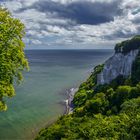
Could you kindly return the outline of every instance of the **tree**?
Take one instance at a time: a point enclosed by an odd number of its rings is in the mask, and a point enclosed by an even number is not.
[[[24,26],[20,21],[20,20],[13,18],[11,14],[9,13],[7,9],[1,8],[0,9],[0,110],[6,110],[7,108],[5,101],[5,97],[13,97],[15,94],[14,84],[16,83],[20,83],[21,82],[23,78],[22,76],[22,72],[24,69],[28,69],[28,62],[26,58],[25,57],[24,51],[23,51],[25,46],[22,39],[23,38],[25,34],[24,30]]]
[[[113,98],[115,99],[112,99],[112,104],[114,104],[118,106],[116,107],[120,107],[120,106],[123,102],[129,98],[131,91],[131,87],[129,86],[119,86],[116,91]]]
[[[90,114],[94,114],[93,113],[95,114],[102,113],[104,112],[106,107],[107,107],[109,103],[108,100],[107,101],[104,93],[97,93],[92,99],[88,100],[87,100],[85,105],[84,110]]]

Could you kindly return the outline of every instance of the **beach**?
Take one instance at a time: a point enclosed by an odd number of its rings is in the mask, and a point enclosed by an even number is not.
[[[73,111],[74,107],[73,102],[74,96],[78,90],[78,88],[71,88],[69,91],[68,95],[68,99],[66,101],[65,99],[66,107],[66,113],[64,114],[71,114]]]

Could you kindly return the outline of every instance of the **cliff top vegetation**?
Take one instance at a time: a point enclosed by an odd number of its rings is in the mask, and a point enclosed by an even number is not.
[[[117,53],[121,52],[125,54],[126,53],[130,52],[131,50],[138,49],[140,48],[140,35],[136,35],[136,36],[129,40],[124,41],[120,43],[116,44],[115,48],[115,52]]]

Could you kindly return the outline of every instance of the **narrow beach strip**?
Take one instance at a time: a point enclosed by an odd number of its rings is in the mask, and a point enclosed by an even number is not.
[[[64,114],[71,114],[72,113],[74,108],[73,101],[75,93],[78,91],[78,88],[71,88],[68,94],[68,98],[69,99],[65,100],[66,104],[66,113]]]

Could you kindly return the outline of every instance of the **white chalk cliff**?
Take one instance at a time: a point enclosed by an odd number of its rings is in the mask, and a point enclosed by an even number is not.
[[[104,67],[101,73],[99,75],[98,73],[97,82],[98,86],[100,83],[101,85],[107,83],[109,83],[114,79],[120,75],[122,75],[126,77],[130,75],[131,75],[131,73],[132,65],[138,54],[139,50],[137,49],[133,50],[132,50],[126,54],[120,53],[116,53],[110,58],[105,62]]]

